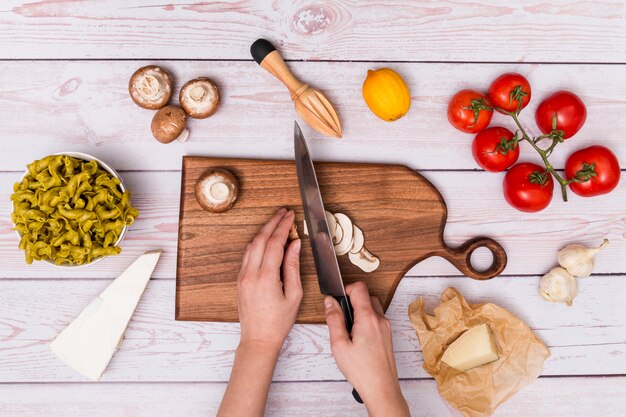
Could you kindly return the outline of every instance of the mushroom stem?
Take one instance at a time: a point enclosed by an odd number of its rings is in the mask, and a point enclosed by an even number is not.
[[[182,143],[186,142],[189,136],[189,131],[188,129],[184,129],[181,133],[176,139],[178,141]]]

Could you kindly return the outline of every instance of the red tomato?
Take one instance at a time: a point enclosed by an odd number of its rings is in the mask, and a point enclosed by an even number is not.
[[[588,197],[600,195],[608,193],[614,189],[618,184],[621,176],[620,165],[614,153],[609,149],[603,146],[596,145],[581,149],[575,152],[567,159],[565,167],[565,175],[568,180],[576,177],[585,182],[573,182],[568,185],[572,191],[581,196]]]
[[[518,160],[520,151],[517,140],[513,140],[514,134],[506,128],[500,127],[490,127],[477,134],[472,145],[472,153],[478,165],[487,171],[494,172],[501,172],[513,165]]]
[[[449,103],[447,113],[449,122],[457,129],[466,133],[476,133],[485,129],[489,124],[493,116],[493,112],[489,98],[484,94],[478,91],[466,89],[458,92],[453,96]]]
[[[577,133],[586,121],[587,112],[584,104],[578,96],[568,91],[558,91],[541,102],[536,111],[535,117],[537,125],[543,134],[549,134],[553,129],[554,118],[556,117],[556,130],[563,130],[563,138],[566,139],[571,137]]]
[[[521,99],[521,105],[520,110],[527,106],[531,98],[531,88],[527,79],[523,76],[517,73],[505,73],[494,80],[488,90],[488,95],[494,106],[509,112],[517,111]]]
[[[549,204],[552,198],[554,185],[552,177],[550,173],[546,171],[544,167],[531,163],[521,163],[512,167],[507,173],[504,179],[503,186],[503,190],[506,201],[513,207],[524,212],[537,212],[546,208]]]

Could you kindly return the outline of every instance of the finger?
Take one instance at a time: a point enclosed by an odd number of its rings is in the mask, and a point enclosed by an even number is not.
[[[270,238],[268,239],[262,263],[261,268],[273,271],[278,271],[283,261],[285,253],[285,246],[291,226],[294,221],[295,215],[293,211],[289,211],[279,222]],[[273,276],[271,273],[266,276]]]
[[[259,267],[262,263],[268,240],[280,222],[287,212],[285,208],[281,208],[277,212],[261,229],[257,235],[254,238],[251,244],[250,253],[248,261],[249,266],[254,268]]]
[[[350,336],[346,328],[343,312],[337,301],[333,297],[327,296],[324,301],[326,310],[326,322],[328,326],[330,339],[331,349],[334,353],[338,349],[351,343]]]
[[[384,311],[379,299],[375,296],[370,296],[371,304],[375,312],[382,316],[384,316]]]
[[[242,262],[237,279],[238,283],[241,280],[245,273],[248,263],[250,251],[251,244],[248,244],[245,249],[243,257]]]
[[[246,249],[245,249],[242,261],[241,269],[243,270],[245,268],[247,264],[249,259],[250,251],[251,243],[247,244]]]
[[[367,287],[363,282],[358,282],[348,285],[345,289],[347,294],[350,298],[350,301],[354,311],[354,316],[356,322],[359,316],[369,313],[374,313],[374,311]]]
[[[296,300],[301,301],[303,293],[300,272],[300,260],[301,240],[297,239],[290,243],[285,253],[285,258],[283,262],[283,278],[284,290],[286,298],[290,300]]]

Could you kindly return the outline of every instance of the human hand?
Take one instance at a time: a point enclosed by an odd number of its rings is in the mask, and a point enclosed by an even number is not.
[[[410,416],[409,410],[400,388],[392,343],[391,326],[389,320],[385,316],[379,300],[375,297],[370,297],[365,283],[359,282],[346,287],[346,292],[349,297],[354,310],[354,321],[351,338],[346,329],[343,313],[339,304],[332,296],[325,299],[326,319],[330,334],[331,350],[341,372],[357,391],[363,400],[370,416]]]
[[[245,251],[237,283],[239,320],[241,324],[241,345],[259,344],[278,353],[295,322],[303,292],[300,278],[299,259],[301,244],[299,239],[293,241],[285,248],[290,228],[294,221],[295,216],[294,212],[281,208],[268,222],[255,237]]]

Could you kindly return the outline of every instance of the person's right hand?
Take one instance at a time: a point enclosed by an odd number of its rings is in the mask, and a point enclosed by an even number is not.
[[[379,300],[375,297],[370,297],[365,283],[359,282],[346,287],[346,292],[349,297],[354,310],[354,321],[351,338],[346,329],[343,313],[337,301],[332,297],[325,298],[326,318],[330,334],[331,351],[341,372],[357,391],[363,400],[370,416],[384,416],[389,417],[410,416],[407,404],[402,394],[398,379],[393,349],[390,322],[385,316]]]

